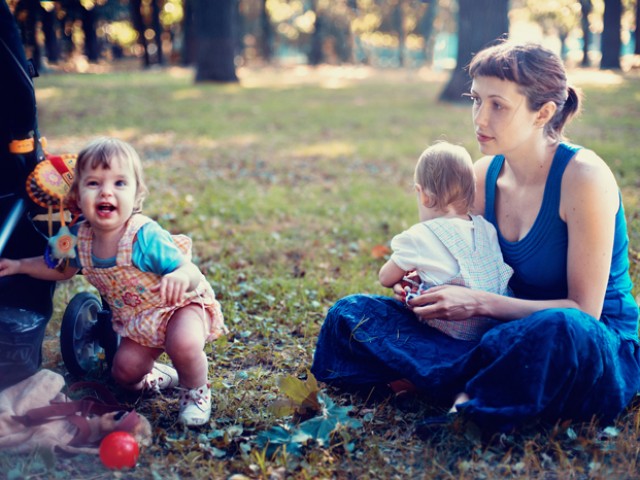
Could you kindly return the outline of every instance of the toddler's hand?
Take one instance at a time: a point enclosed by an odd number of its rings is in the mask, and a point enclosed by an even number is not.
[[[166,305],[175,305],[181,301],[188,290],[190,283],[188,275],[178,269],[178,270],[165,275],[162,278],[159,286],[155,288],[155,291],[159,291],[161,298]]]
[[[4,258],[0,258],[0,277],[8,276],[13,275],[19,273],[19,261]]]

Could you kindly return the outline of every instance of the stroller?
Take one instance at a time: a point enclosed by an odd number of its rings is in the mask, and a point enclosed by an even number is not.
[[[38,75],[26,59],[18,28],[6,2],[0,3],[0,74],[4,87],[0,91],[0,159],[2,171],[0,178],[0,257],[21,258],[42,255],[48,243],[47,220],[38,221],[46,211],[27,194],[27,183],[31,174],[46,157],[38,130],[35,94],[32,78]],[[42,364],[42,347],[46,326],[53,312],[54,282],[39,280],[23,275],[0,278],[0,390],[32,375]],[[117,348],[118,338],[112,328],[110,311],[100,298],[89,292],[81,292],[72,298],[63,315],[60,333],[60,347],[65,366],[73,376],[82,376],[95,369],[98,364],[110,364]]]

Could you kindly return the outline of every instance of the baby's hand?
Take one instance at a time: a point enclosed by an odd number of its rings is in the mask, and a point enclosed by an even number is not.
[[[189,287],[190,283],[188,275],[179,269],[166,275],[165,274],[162,278],[159,286],[152,291],[159,291],[161,298],[165,304],[170,305],[178,304],[183,298]]]
[[[410,292],[417,292],[420,285],[420,278],[417,273],[417,272],[413,271],[408,273],[401,279],[401,285],[406,292],[408,287]]]

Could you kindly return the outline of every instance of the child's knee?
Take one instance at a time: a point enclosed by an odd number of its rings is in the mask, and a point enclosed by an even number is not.
[[[203,357],[206,359],[206,355],[204,352],[204,343],[198,340],[197,341],[186,339],[181,339],[176,342],[167,342],[167,346],[165,350],[167,354],[172,360],[174,363],[192,363],[198,361]]]

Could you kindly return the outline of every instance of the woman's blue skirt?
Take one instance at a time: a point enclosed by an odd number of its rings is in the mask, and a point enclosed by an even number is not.
[[[531,420],[538,419],[554,422],[559,420],[590,421],[594,416],[608,423],[622,412],[640,389],[640,350],[637,340],[624,338],[601,322],[577,309],[548,309],[519,320],[505,322],[486,333],[478,343],[453,339],[422,323],[400,302],[390,297],[366,295],[351,295],[340,300],[330,309],[320,332],[311,371],[318,380],[343,387],[356,388],[384,384],[403,378],[408,379],[430,399],[450,404],[457,393],[466,392],[472,400],[460,406],[461,411],[483,428],[494,430],[507,430]]]

